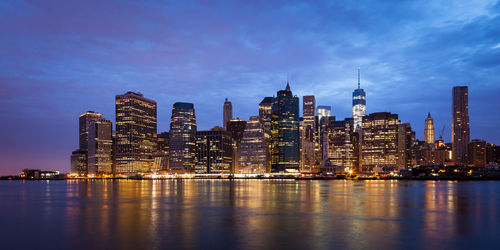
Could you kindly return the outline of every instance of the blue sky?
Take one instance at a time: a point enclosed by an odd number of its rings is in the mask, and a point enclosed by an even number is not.
[[[287,78],[295,95],[316,95],[317,105],[332,105],[333,114],[339,119],[351,116],[351,94],[356,85],[356,68],[361,67],[361,84],[367,94],[367,113],[386,111],[397,113],[403,122],[409,122],[421,140],[427,111],[435,118],[436,134],[445,126],[444,138],[449,141],[451,130],[451,88],[456,85],[469,85],[469,107],[472,138],[480,138],[496,144],[500,144],[500,3],[495,1],[329,1],[322,2],[276,1],[17,1],[0,1],[0,139],[0,174],[14,174],[25,168],[58,169],[68,172],[70,152],[78,147],[78,115],[87,110],[102,112],[106,118],[114,121],[114,95],[136,90],[158,102],[158,131],[168,131],[172,104],[177,101],[194,102],[200,130],[222,124],[222,104],[227,96],[233,103],[234,115],[243,119],[258,114],[258,104],[264,96],[271,96],[284,87]]]

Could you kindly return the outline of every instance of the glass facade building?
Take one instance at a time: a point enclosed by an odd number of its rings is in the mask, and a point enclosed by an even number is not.
[[[227,123],[234,118],[233,117],[232,103],[226,98],[223,107],[223,128],[226,129],[227,129]]]
[[[170,171],[180,173],[193,173],[195,170],[195,144],[197,127],[194,106],[192,103],[177,102],[173,106],[170,127],[170,141],[169,148],[170,152],[169,157],[169,165]]]
[[[278,92],[272,107],[271,126],[271,172],[300,172],[299,165],[299,98],[292,95],[289,84],[287,83],[286,89],[278,91]]]
[[[467,156],[468,150],[468,146],[470,139],[469,117],[468,110],[468,86],[457,86],[453,87],[452,94],[453,101],[452,114],[452,143],[453,160],[456,165],[466,165],[468,162]]]
[[[363,117],[366,115],[366,95],[363,89],[360,88],[360,72],[358,67],[358,88],[354,90],[352,97],[352,116],[354,120],[354,131],[357,131],[362,128]]]
[[[233,145],[231,136],[226,130],[213,129],[209,131],[198,131],[196,134],[196,149],[195,172],[198,174],[204,174],[208,173],[213,174],[224,174],[231,173],[231,169],[233,164]]]
[[[380,112],[378,113],[374,113],[363,117],[362,129],[363,133],[362,140],[362,165],[363,171],[368,171],[372,170],[376,167],[393,169],[397,169],[398,151],[398,134],[400,121],[397,114],[393,114],[386,112]]]
[[[265,173],[269,171],[269,156],[266,143],[265,142],[265,136],[258,116],[252,116],[246,124],[246,125],[241,141],[238,154],[239,158],[239,166],[238,173]]]
[[[332,166],[338,166],[344,168],[348,168],[351,170],[357,170],[359,163],[359,148],[358,146],[359,134],[354,132],[354,123],[352,118],[347,118],[342,121],[331,121],[325,126],[327,158]]]
[[[89,144],[88,147],[88,176],[96,176],[111,175],[113,168],[112,169],[113,162],[112,155],[113,145],[112,126],[112,122],[103,118],[97,120],[90,123],[88,137]]]
[[[153,165],[153,154],[156,150],[157,126],[157,105],[155,101],[144,97],[141,93],[128,92],[122,95],[116,95],[115,99],[116,113],[116,120],[115,124],[116,128],[116,160],[117,164],[116,169],[116,173],[142,173],[150,171]]]

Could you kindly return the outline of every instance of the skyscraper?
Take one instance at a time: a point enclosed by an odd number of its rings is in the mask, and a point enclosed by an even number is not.
[[[227,121],[228,123],[231,119],[232,120],[233,113],[232,108],[232,104],[226,97],[223,107],[223,128],[226,129],[227,129]]]
[[[88,175],[95,176],[112,175],[112,149],[113,145],[112,130],[112,122],[103,118],[99,119],[91,122],[89,126],[88,141]]]
[[[269,160],[268,161],[269,156],[265,139],[264,133],[258,116],[251,116],[249,120],[246,125],[241,141],[239,149],[239,166],[238,173],[263,173],[268,172],[269,168],[268,164]]]
[[[147,172],[151,170],[153,163],[152,153],[156,151],[157,125],[157,105],[155,101],[144,97],[141,93],[128,92],[122,95],[116,95],[115,99],[116,113],[116,120],[115,124],[116,128],[116,160],[117,164],[116,169],[116,173],[136,173]]]
[[[194,106],[192,103],[177,102],[173,106],[170,127],[170,152],[169,156],[170,158],[169,163],[170,171],[181,173],[193,173],[195,170],[195,144],[197,127]]]
[[[359,152],[358,141],[358,134],[353,131],[354,124],[352,118],[347,118],[342,121],[331,121],[325,125],[325,133],[326,145],[325,150],[327,153],[327,157],[331,165],[350,168],[352,170],[357,170],[359,157],[358,156]]]
[[[232,171],[230,172],[234,173],[238,172],[239,164],[239,158],[238,153],[239,155],[239,149],[242,137],[246,127],[246,121],[238,118],[237,119],[233,119],[228,122],[227,126],[227,130],[230,134],[232,138],[233,142],[233,164]]]
[[[399,143],[398,145],[399,128],[400,122],[397,114],[393,114],[385,112],[381,112],[377,113],[373,113],[363,117],[362,129],[363,133],[362,139],[362,165],[363,169],[368,171],[376,167],[385,167],[391,169],[396,169],[399,151],[398,152]]]
[[[70,170],[71,174],[76,175],[82,177],[87,176],[87,151],[77,149],[77,150],[73,151],[70,160],[71,158],[71,166]]]
[[[366,115],[366,95],[363,89],[360,88],[360,70],[358,67],[358,88],[354,90],[353,94],[352,107],[352,116],[354,120],[354,131],[359,131],[357,130],[362,129],[362,117]]]
[[[470,139],[469,119],[468,108],[468,86],[454,86],[453,89],[453,97],[452,120],[452,126],[453,160],[456,165],[463,165],[467,164],[467,149]]]
[[[428,116],[425,121],[424,139],[425,143],[430,144],[434,144],[435,142],[435,133],[433,121],[429,111]]]
[[[469,143],[468,147],[468,151],[469,165],[473,167],[485,167],[488,162],[487,161],[487,148],[486,141],[482,140],[474,139]]]
[[[87,111],[79,116],[79,149],[82,150],[87,151],[88,149],[88,133],[89,127],[91,122],[96,120],[100,118],[102,118],[102,114],[92,111]]]
[[[277,96],[272,106],[271,127],[271,168],[272,172],[299,172],[299,98],[292,95],[288,82],[285,90],[281,90],[277,92]]]
[[[231,173],[231,169],[233,164],[233,143],[229,132],[219,128],[219,126],[208,131],[200,131],[196,132],[196,149],[195,172],[201,174],[209,173],[214,174]]]
[[[311,95],[312,96],[303,96],[303,117],[301,135],[301,141],[300,145],[301,149],[301,157],[302,171],[311,172],[314,168],[315,164],[317,163],[315,147],[320,145],[317,137],[316,114],[316,110],[315,97]]]
[[[323,117],[327,117],[331,116],[331,106],[318,106],[317,109],[318,119],[318,123],[321,124],[321,121]]]
[[[266,138],[270,138],[271,132],[271,124],[272,106],[275,98],[273,97],[266,97],[260,102],[259,107],[259,117],[261,126],[266,137]]]
[[[153,170],[154,172],[163,171],[167,171],[169,168],[169,155],[170,139],[170,135],[168,132],[164,132],[157,135],[157,150],[153,155],[154,161]]]

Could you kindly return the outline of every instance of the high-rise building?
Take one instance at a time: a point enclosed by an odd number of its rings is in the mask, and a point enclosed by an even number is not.
[[[500,145],[491,144],[487,144],[486,148],[487,154],[487,162],[488,164],[493,163],[500,164]]]
[[[233,116],[232,104],[226,97],[223,107],[223,128],[226,129],[227,129],[227,123],[234,118],[232,118]]]
[[[398,119],[398,115],[385,112],[380,112],[378,113],[373,113],[363,117],[362,129],[363,133],[362,139],[362,166],[364,171],[368,171],[378,167],[392,169],[397,169],[398,151],[398,140],[399,126],[401,123]]]
[[[434,144],[435,142],[435,131],[432,117],[431,116],[431,115],[429,111],[428,116],[425,121],[424,139],[425,143],[430,144]]]
[[[453,98],[452,121],[452,132],[453,154],[453,160],[456,165],[463,165],[467,164],[467,147],[469,143],[470,139],[469,119],[468,108],[468,86],[457,86],[453,88]]]
[[[325,147],[326,155],[331,165],[349,169],[350,170],[357,170],[359,163],[359,151],[358,142],[359,134],[354,132],[354,124],[352,118],[347,118],[342,121],[331,121],[325,125],[325,130],[324,128],[326,142]]]
[[[258,116],[251,116],[249,120],[246,125],[241,141],[238,154],[239,156],[239,166],[238,173],[264,173],[269,171],[269,156],[265,139],[264,133]]]
[[[164,171],[168,171],[169,167],[169,155],[170,137],[168,132],[164,132],[157,135],[157,150],[153,155],[154,161],[153,168],[153,172]]]
[[[192,103],[176,102],[173,106],[170,127],[170,134],[169,132],[170,140],[169,167],[171,172],[184,173],[193,173],[195,170],[195,146],[197,126],[194,106]]]
[[[230,134],[233,141],[233,164],[231,172],[233,173],[237,173],[238,172],[239,164],[239,149],[242,137],[246,127],[246,121],[238,118],[237,119],[233,119],[228,122],[227,126],[227,130]]]
[[[360,88],[360,70],[358,67],[358,88],[354,90],[353,94],[352,105],[352,116],[354,120],[354,130],[357,131],[362,128],[363,117],[366,115],[366,95],[363,89]]]
[[[83,177],[87,176],[87,151],[78,149],[78,150],[73,151],[70,159],[71,161],[71,168],[70,170],[71,174]]]
[[[96,120],[102,118],[102,114],[92,111],[87,111],[79,116],[79,149],[82,150],[87,151],[88,149],[88,135],[89,127],[91,122]]]
[[[299,99],[297,96],[293,96],[288,82],[285,89],[277,92],[277,96],[272,106],[271,133],[271,168],[272,172],[298,172],[299,170]]]
[[[412,167],[412,150],[413,144],[415,140],[415,133],[411,129],[410,123],[402,123],[398,125],[398,133],[397,137],[398,149],[398,156],[396,165],[398,169],[408,169]]]
[[[91,122],[89,126],[88,139],[88,155],[87,159],[88,165],[88,175],[93,176],[98,176],[111,175],[113,162],[112,155],[113,145],[112,126],[112,122],[103,118],[99,119]]]
[[[303,115],[302,128],[300,132],[301,136],[300,150],[301,154],[301,171],[307,172],[311,172],[315,169],[315,165],[319,164],[319,160],[318,162],[315,148],[319,145],[316,122],[316,110],[315,97],[311,95],[312,96],[303,96]]]
[[[487,163],[487,150],[486,141],[482,140],[478,140],[476,139],[471,141],[468,145],[468,155],[469,165],[473,167],[485,167]]]
[[[318,121],[318,125],[321,124],[321,121],[323,117],[330,117],[331,115],[331,106],[318,106],[317,109]]]
[[[116,128],[116,160],[117,164],[116,169],[116,173],[141,173],[150,171],[153,165],[153,154],[156,150],[157,126],[157,105],[155,101],[144,97],[141,93],[128,92],[122,95],[116,95],[115,99],[116,111],[116,120],[115,124]]]
[[[267,138],[270,138],[271,132],[271,124],[272,106],[275,98],[273,97],[266,97],[260,102],[259,107],[259,115],[260,123]]]
[[[229,132],[222,129],[215,128],[208,131],[200,131],[196,132],[196,149],[195,172],[199,174],[203,174],[207,173],[216,174],[231,173],[231,170],[233,162],[233,143]]]

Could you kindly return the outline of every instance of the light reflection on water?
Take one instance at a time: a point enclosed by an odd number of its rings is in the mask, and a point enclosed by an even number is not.
[[[500,244],[495,238],[499,232],[500,182],[403,181],[332,181],[254,180],[109,180],[71,181],[10,181],[0,182],[0,234],[7,249],[23,248],[78,249],[140,248],[155,249],[162,248],[271,249],[285,248],[296,249],[358,248],[383,249],[418,248],[499,248]]]

